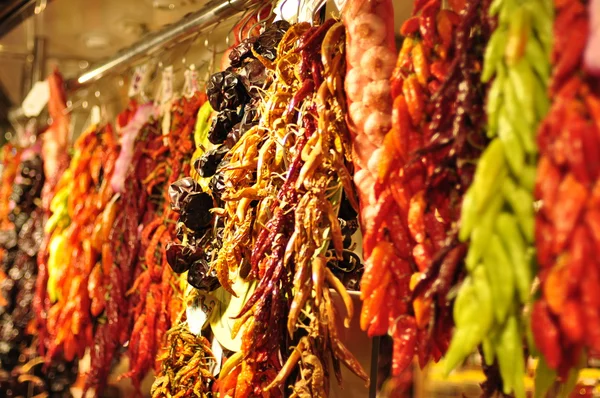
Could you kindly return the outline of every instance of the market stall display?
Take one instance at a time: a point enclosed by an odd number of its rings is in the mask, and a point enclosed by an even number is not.
[[[55,71],[48,77],[50,124],[38,143],[24,149],[12,144],[3,148],[0,194],[0,336],[0,394],[24,395],[24,388],[44,396],[66,396],[74,383],[91,396],[104,396],[112,379],[130,379],[136,396],[169,397],[336,397],[334,385],[345,386],[342,369],[351,371],[376,396],[409,395],[406,383],[416,373],[413,394],[420,395],[420,370],[439,362],[434,377],[458,377],[464,369],[479,368],[487,378],[477,391],[486,397],[502,394],[526,398],[535,378],[535,396],[570,396],[581,369],[591,365],[600,353],[600,276],[596,260],[600,239],[596,200],[598,188],[600,95],[594,46],[598,2],[575,0],[416,0],[407,21],[393,21],[394,2],[387,0],[346,0],[334,15],[319,12],[324,4],[300,2],[295,13],[284,2],[253,4],[232,25],[224,54],[213,53],[203,76],[193,67],[152,66],[152,87],[136,70],[126,107],[117,115],[97,115],[86,130],[72,135],[63,78]],[[376,354],[370,364],[354,354],[347,333],[376,339],[386,335],[392,343],[389,374],[377,375]],[[74,380],[78,360],[90,359]],[[145,378],[153,379],[150,392],[142,387]],[[113,374],[123,359],[128,370]],[[160,93],[149,102],[145,90]],[[376,392],[383,378],[391,381]]]

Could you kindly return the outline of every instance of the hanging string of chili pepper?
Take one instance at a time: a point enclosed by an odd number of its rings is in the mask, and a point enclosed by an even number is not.
[[[130,370],[119,378],[131,377],[135,387],[139,390],[142,379],[152,367],[157,373],[160,369],[160,363],[155,359],[163,345],[164,335],[176,321],[182,309],[182,287],[168,265],[165,250],[168,242],[172,241],[176,235],[177,214],[171,208],[169,201],[168,187],[183,176],[189,174],[189,161],[194,149],[193,140],[195,117],[206,98],[203,94],[195,93],[191,98],[181,97],[174,102],[171,109],[171,126],[166,137],[167,141],[164,161],[157,164],[144,180],[147,192],[151,193],[158,189],[158,204],[155,215],[144,224],[141,234],[140,254],[143,258],[144,270],[137,275],[133,286],[129,291],[134,297],[137,303],[132,309],[134,324],[129,341],[129,348],[127,354],[130,360]],[[162,149],[155,150],[162,153]]]
[[[255,36],[243,39],[226,54],[230,64],[227,70],[212,75],[206,89],[210,103],[205,103],[198,113],[196,129],[194,136],[196,147],[192,160],[191,177],[184,178],[171,185],[169,190],[172,209],[179,214],[177,239],[167,245],[167,260],[175,273],[187,273],[187,282],[194,288],[189,297],[199,294],[209,294],[221,286],[221,281],[229,292],[232,288],[229,282],[229,267],[234,270],[239,263],[224,264],[223,257],[219,257],[219,250],[229,244],[229,234],[234,233],[238,240],[246,236],[250,223],[246,222],[240,229],[238,224],[230,224],[233,230],[227,229],[222,196],[226,188],[225,169],[232,161],[225,157],[251,127],[258,123],[258,114],[256,108],[266,81],[265,67],[255,57],[252,51],[255,46],[264,55],[272,51],[271,42],[280,34],[276,28],[265,32],[262,42]],[[165,388],[155,388],[154,397],[165,397]],[[173,364],[164,364],[163,373],[174,372]],[[222,390],[223,385],[218,382],[213,385],[213,391]],[[206,387],[212,378],[205,377],[202,382]],[[213,108],[219,112],[210,119]],[[246,258],[251,254],[248,243]],[[231,250],[240,250],[231,244]],[[244,167],[236,172],[246,172]]]
[[[3,149],[0,200],[0,337],[2,344],[0,351],[0,396],[25,396],[29,394],[65,394],[70,384],[74,381],[76,366],[58,361],[42,372],[42,361],[37,355],[37,341],[34,324],[35,320],[31,309],[35,288],[35,279],[37,275],[37,266],[36,259],[43,232],[43,211],[40,205],[41,192],[44,181],[43,164],[40,154],[40,144],[25,148],[19,148],[8,143]]]
[[[535,345],[540,351],[542,360],[540,366],[547,372],[538,372],[541,376],[550,377],[550,382],[535,380],[545,385],[540,390],[545,391],[557,376],[560,382],[576,379],[577,369],[584,365],[586,355],[592,352],[600,352],[600,296],[598,292],[600,277],[596,250],[600,241],[598,209],[599,166],[600,92],[592,70],[582,64],[584,48],[589,34],[593,34],[590,24],[593,9],[586,9],[586,1],[557,1],[553,3],[556,16],[554,23],[554,41],[552,49],[552,75],[550,86],[551,108],[538,131],[537,142],[540,153],[539,169],[535,184],[534,196],[540,205],[535,218],[535,241],[539,266],[538,275],[541,282],[539,296],[532,307],[531,324]]]
[[[452,298],[451,289],[463,276],[467,245],[458,242],[458,224],[463,207],[463,199],[472,182],[475,169],[474,163],[487,143],[484,133],[485,119],[484,103],[487,87],[480,79],[485,46],[490,38],[491,22],[487,16],[489,1],[467,2],[459,15],[460,20],[456,26],[455,36],[449,51],[452,61],[447,70],[447,76],[433,96],[431,105],[434,109],[429,125],[425,129],[424,146],[413,153],[413,161],[420,156],[426,159],[425,164],[427,171],[424,181],[422,195],[418,192],[410,199],[408,211],[408,229],[412,238],[417,242],[420,235],[425,235],[422,245],[413,246],[413,256],[421,273],[413,275],[411,282],[413,306],[419,330],[419,340],[430,341],[429,345],[419,344],[418,352],[420,365],[424,366],[431,356],[436,360],[448,349],[452,326]],[[424,271],[420,265],[422,253],[426,261],[427,267]],[[450,37],[444,36],[443,42],[448,42]],[[450,116],[445,109],[452,109]]]
[[[129,170],[121,163],[126,150],[126,140],[130,129],[138,129],[139,123],[143,123],[146,119],[139,120],[139,115],[148,105],[139,106],[132,99],[127,108],[117,116],[116,127],[118,131],[120,148],[111,174],[106,176],[114,194],[101,213],[97,218],[92,235],[92,245],[103,257],[93,268],[88,286],[91,302],[92,315],[102,310],[103,314],[101,320],[95,327],[93,344],[90,348],[90,366],[85,375],[83,394],[87,394],[88,390],[93,390],[96,395],[102,395],[107,383],[114,359],[118,357],[118,352],[128,339],[130,328],[128,303],[125,299],[125,290],[130,286],[132,278],[132,259],[136,254],[135,245],[124,246],[124,242],[120,239],[122,235],[131,235],[137,231],[137,212],[127,205],[127,196],[115,189],[114,179],[120,175],[122,170]]]
[[[325,355],[330,352],[336,362],[342,361],[366,378],[356,361],[338,340],[333,324],[335,319],[327,284],[337,280],[333,286],[345,294],[345,289],[333,274],[325,282],[326,256],[311,260],[321,246],[327,250],[329,237],[316,246],[312,239],[328,233],[316,231],[320,224],[336,237],[336,247],[342,244],[341,231],[333,208],[323,207],[331,193],[328,180],[312,181],[322,162],[330,154],[321,147],[330,143],[323,114],[329,108],[324,104],[333,99],[330,89],[340,98],[330,74],[342,66],[343,55],[336,51],[343,42],[343,26],[332,19],[319,28],[306,24],[290,25],[282,21],[269,26],[260,37],[246,40],[232,51],[233,69],[213,75],[208,86],[210,97],[224,98],[229,102],[212,104],[223,113],[239,109],[239,75],[250,96],[256,95],[261,105],[258,125],[236,136],[232,146],[219,166],[216,176],[222,175],[222,183],[211,184],[213,196],[223,203],[223,209],[214,209],[225,221],[222,246],[219,250],[215,265],[221,285],[231,291],[230,270],[239,270],[247,265],[250,277],[259,279],[257,288],[241,310],[233,333],[243,332],[241,352],[230,357],[223,366],[213,391],[238,397],[259,394],[270,396],[282,396],[279,388],[299,361],[306,377],[313,381],[294,385],[298,391],[314,390],[316,396],[326,396],[329,385]],[[312,290],[310,286],[295,285],[304,299],[293,304],[294,310],[286,317],[291,300],[292,278],[289,262],[294,259],[299,260],[298,275],[305,280],[312,261],[316,264],[319,291],[323,291],[319,310],[307,296]],[[301,311],[307,311],[313,319],[311,336],[300,337],[297,347],[288,358],[286,320],[291,333],[296,330]],[[244,69],[258,70],[256,63],[268,71],[260,83],[248,87],[243,77]],[[323,329],[328,324],[334,345],[327,341],[321,350],[314,338],[314,333],[328,335]],[[332,106],[338,119],[331,119],[330,131],[338,130],[341,121],[342,108]],[[298,202],[305,188],[303,184],[320,192],[319,201],[311,195]],[[199,175],[205,174],[208,169],[208,158],[199,161]],[[219,115],[209,133],[214,136],[218,132]],[[315,94],[320,87],[322,102],[313,105]],[[304,223],[302,214],[313,214],[314,222]],[[265,92],[252,88],[273,81]],[[333,162],[336,169],[345,161],[343,154]],[[301,79],[291,72],[301,62]],[[300,109],[300,126],[290,123],[296,116]],[[350,173],[346,171],[344,185],[351,187]],[[288,361],[282,366],[277,355],[278,351]],[[343,146],[345,141],[341,137],[332,141]],[[300,157],[306,150],[306,162]],[[325,53],[319,52],[323,44]],[[350,297],[344,294],[345,303]]]
[[[447,373],[459,364],[481,343],[487,366],[497,360],[502,383],[500,387],[505,394],[514,393],[516,397],[525,397],[525,362],[522,344],[525,338],[525,325],[521,316],[522,309],[530,300],[533,271],[534,205],[532,194],[537,162],[536,129],[547,111],[549,102],[546,91],[550,70],[550,60],[552,12],[549,3],[541,0],[532,0],[521,3],[497,2],[490,10],[490,16],[498,18],[498,26],[488,44],[481,79],[487,81],[494,77],[487,99],[488,136],[493,139],[479,160],[472,185],[465,197],[461,221],[460,239],[471,241],[465,264],[470,276],[465,280],[458,293],[454,309],[456,328],[452,343],[445,359]]]
[[[345,29],[342,23],[330,18],[317,28],[310,29],[300,37],[299,46],[303,61],[312,64],[312,70],[318,70],[291,85],[301,85],[292,102],[306,95],[305,99],[293,108],[289,105],[282,117],[288,121],[296,116],[292,109],[299,109],[300,126],[304,128],[304,135],[296,135],[296,144],[290,143],[289,163],[298,162],[297,175],[290,166],[284,186],[290,187],[276,209],[288,213],[289,206],[293,205],[293,231],[283,250],[283,266],[290,260],[293,265],[293,296],[287,316],[287,331],[291,337],[300,338],[278,375],[266,389],[283,384],[298,364],[301,376],[291,379],[292,389],[297,395],[329,396],[329,355],[338,384],[342,382],[341,363],[368,384],[368,377],[357,360],[341,341],[338,329],[339,316],[332,300],[331,288],[341,297],[345,307],[344,325],[349,328],[354,312],[354,305],[345,287],[331,270],[338,262],[344,262],[344,234],[338,214],[344,197],[353,209],[358,210],[358,203],[351,178],[351,144],[344,117],[345,111],[343,86],[334,84],[333,78],[343,73],[345,66]],[[278,293],[275,289],[272,294],[274,302]],[[307,82],[312,88],[306,91]]]
[[[45,225],[47,229],[54,228],[50,242],[48,248],[48,297],[51,302],[46,322],[49,338],[46,344],[46,357],[49,362],[61,353],[69,360],[83,357],[86,347],[92,346],[93,332],[93,325],[91,317],[99,316],[104,307],[104,297],[98,297],[99,303],[92,299],[93,290],[88,288],[88,283],[94,284],[93,269],[101,259],[101,254],[92,240],[94,226],[98,217],[113,196],[106,177],[110,175],[118,151],[111,126],[105,126],[100,128],[92,127],[79,138],[75,145],[75,153],[68,170],[62,177],[63,182],[59,184],[63,193],[59,192],[53,201],[64,197],[64,201],[54,208],[60,207],[53,216],[62,216],[66,213],[69,225],[60,225],[52,219]]]
[[[375,191],[379,192],[376,212],[366,227],[363,245],[367,259],[365,276],[361,286],[361,297],[366,300],[362,315],[362,327],[372,335],[390,332],[395,339],[392,371],[396,376],[409,365],[417,353],[422,367],[433,357],[437,361],[447,348],[452,325],[450,289],[460,275],[466,247],[457,241],[456,223],[460,215],[462,196],[470,184],[473,168],[471,161],[477,157],[485,141],[481,135],[483,124],[483,97],[486,89],[478,82],[484,45],[487,41],[489,26],[484,13],[486,5],[474,1],[466,7],[460,2],[452,4],[453,9],[442,9],[440,1],[416,4],[411,18],[404,23],[401,32],[406,36],[392,80],[392,93],[394,100],[392,129],[383,140],[383,154],[379,166]],[[393,300],[383,300],[389,289],[380,284],[381,280],[392,287]]]
[[[68,148],[69,142],[68,138],[70,118],[66,110],[66,96],[62,76],[55,70],[48,78],[50,93],[48,104],[48,110],[53,122],[41,136],[42,146],[42,157],[44,161],[44,173],[45,181],[42,193],[42,205],[45,219],[56,211],[52,208],[51,204],[58,193],[58,185],[69,165],[70,159]],[[50,305],[47,294],[48,272],[47,266],[49,242],[52,236],[49,232],[51,226],[45,226],[45,231],[40,249],[38,253],[38,276],[36,280],[36,290],[34,298],[33,307],[37,322],[39,341],[39,355],[45,355],[45,348],[49,343],[46,329],[48,312]]]

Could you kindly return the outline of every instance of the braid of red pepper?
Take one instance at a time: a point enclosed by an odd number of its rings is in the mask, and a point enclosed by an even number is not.
[[[553,71],[551,86],[552,107],[540,128],[538,136],[540,158],[534,195],[541,205],[536,216],[536,244],[542,297],[533,306],[531,325],[536,345],[549,367],[558,371],[559,377],[565,379],[570,369],[577,367],[584,351],[598,354],[600,349],[600,263],[597,258],[600,241],[600,91],[597,80],[592,78],[581,65],[589,28],[589,16],[584,2],[577,0],[555,1],[554,45],[552,57]]]
[[[130,310],[134,323],[129,342],[130,371],[119,378],[129,377],[138,391],[145,375],[152,367],[157,372],[160,368],[160,362],[155,361],[162,348],[166,349],[164,342],[165,333],[174,324],[182,309],[183,303],[177,279],[166,260],[165,249],[167,242],[173,241],[176,236],[176,223],[178,216],[171,208],[168,198],[168,187],[183,176],[189,174],[189,159],[194,151],[193,136],[196,115],[200,107],[206,100],[206,96],[197,92],[192,98],[180,98],[173,106],[171,128],[167,138],[168,149],[163,159],[145,178],[159,177],[160,182],[152,189],[160,191],[162,197],[160,204],[155,210],[150,212],[155,217],[150,219],[144,216],[140,254],[144,259],[146,269],[139,273],[130,292],[136,292],[135,298],[138,303]],[[163,137],[155,137],[159,141],[164,142]]]
[[[426,204],[423,190],[427,168],[421,160],[410,162],[411,154],[423,147],[425,136],[429,134],[422,128],[430,123],[429,100],[445,79],[449,63],[448,55],[453,27],[457,22],[458,16],[452,11],[441,11],[441,1],[431,0],[426,4],[417,1],[411,18],[402,25],[401,33],[405,38],[392,79],[393,112],[392,129],[386,136],[383,143],[387,155],[380,166],[377,185],[380,191],[377,203],[377,218],[365,232],[363,242],[366,259],[365,273],[361,282],[361,296],[364,300],[360,324],[371,335],[385,334],[390,329],[394,339],[393,372],[396,376],[409,365],[417,349],[418,318],[412,308],[410,301],[410,278],[416,267],[425,268],[432,251],[429,238],[426,243],[425,226],[423,216]],[[434,48],[433,42],[439,38],[442,44]]]
[[[447,298],[448,292],[459,276],[467,246],[458,243],[456,225],[460,215],[462,196],[472,181],[473,167],[466,159],[476,159],[485,143],[482,133],[485,120],[483,106],[485,91],[479,82],[484,46],[489,36],[489,26],[486,16],[487,5],[477,1],[465,5],[459,2],[452,4],[453,9],[443,9],[440,1],[416,2],[413,15],[402,27],[401,32],[405,38],[392,79],[393,113],[393,127],[384,140],[385,155],[380,165],[376,190],[379,194],[377,217],[365,234],[364,245],[367,261],[365,275],[361,284],[361,293],[365,301],[361,318],[370,335],[382,334],[389,330],[394,339],[393,374],[400,374],[417,353],[422,367],[432,358],[438,360],[447,349],[452,325],[451,302]]]

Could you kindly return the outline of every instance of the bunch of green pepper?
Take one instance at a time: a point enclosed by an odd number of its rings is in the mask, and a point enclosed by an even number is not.
[[[465,262],[469,275],[459,289],[454,307],[455,333],[444,361],[445,370],[448,374],[481,344],[485,361],[489,366],[497,360],[505,394],[514,393],[516,398],[525,397],[524,377],[525,363],[523,345],[528,324],[522,315],[523,308],[530,300],[532,281],[535,269],[534,236],[534,201],[533,197],[537,160],[536,132],[539,124],[549,109],[549,99],[546,93],[551,70],[550,62],[553,16],[552,0],[494,0],[490,8],[491,17],[498,17],[498,26],[492,35],[486,49],[482,77],[484,82],[494,79],[489,91],[486,106],[488,121],[487,134],[492,141],[483,153],[476,170],[473,183],[464,198],[459,238],[471,242]]]

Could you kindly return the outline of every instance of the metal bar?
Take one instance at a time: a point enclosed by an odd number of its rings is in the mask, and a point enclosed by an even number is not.
[[[34,40],[33,57],[33,61],[31,73],[31,80],[32,84],[42,80],[45,78],[45,69],[47,57],[46,46],[47,39],[43,37],[36,36]]]
[[[67,90],[75,90],[80,87],[98,80],[110,72],[117,71],[146,55],[170,43],[183,40],[195,33],[200,32],[210,26],[242,11],[249,6],[259,2],[259,0],[212,0],[199,10],[185,17],[174,25],[170,25],[159,31],[145,37],[139,42],[126,49],[122,50],[113,57],[95,66],[78,78],[67,81]]]

